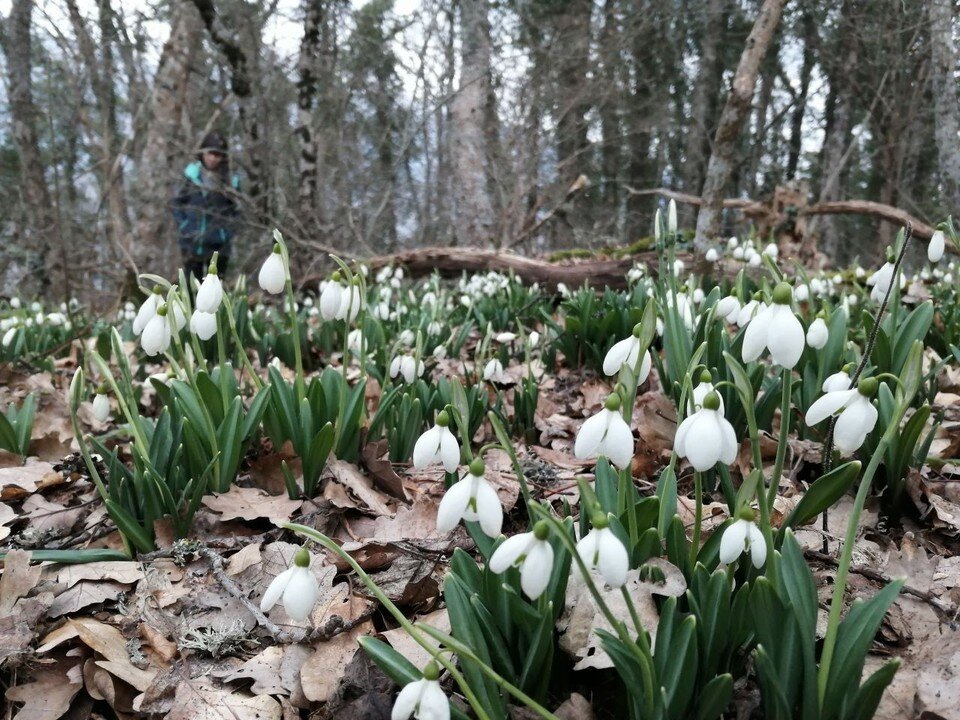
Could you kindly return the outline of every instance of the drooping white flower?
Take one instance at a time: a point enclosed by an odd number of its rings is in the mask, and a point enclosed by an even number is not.
[[[217,328],[217,322],[216,315],[198,309],[193,312],[190,322],[190,331],[197,335],[202,340],[208,340],[216,334]]]
[[[497,492],[485,477],[485,466],[481,458],[477,457],[470,464],[468,471],[460,480],[452,485],[446,492],[438,507],[436,524],[438,532],[449,532],[462,520],[479,522],[482,531],[489,537],[497,537],[501,531],[503,519],[503,511]]]
[[[341,299],[340,306],[336,315],[336,319],[349,322],[353,322],[358,315],[362,305],[362,297],[360,292],[359,281],[355,280],[348,287],[344,288],[341,294]]]
[[[517,337],[515,333],[509,332],[501,332],[496,335],[494,339],[499,343],[504,344],[510,343],[514,341]]]
[[[132,328],[135,335],[140,335],[143,331],[147,324],[154,316],[158,308],[162,302],[162,297],[158,287],[141,305],[133,321]]]
[[[187,322],[183,307],[181,305],[178,297],[172,304],[172,308],[168,306],[168,316],[172,332],[178,332],[186,326]]]
[[[942,258],[944,254],[946,246],[945,237],[945,232],[938,230],[933,233],[927,249],[928,260],[932,263],[938,263]]]
[[[812,426],[831,416],[839,413],[834,428],[834,444],[843,455],[850,455],[859,448],[876,425],[878,414],[870,399],[877,390],[878,382],[873,378],[867,378],[861,381],[856,388],[830,391],[823,395],[810,406],[805,417],[806,424]]]
[[[223,290],[221,281],[215,271],[207,274],[197,292],[195,305],[197,310],[202,312],[211,314],[216,313],[222,301],[223,295]]]
[[[711,393],[715,392],[715,387],[712,382],[712,377],[710,371],[704,370],[700,376],[700,382],[692,389],[692,396],[688,404],[688,413],[692,414],[703,407],[706,397]],[[716,396],[719,402],[717,410],[722,416],[725,412],[723,398],[717,392]]]
[[[697,287],[693,291],[692,296],[692,300],[695,305],[699,305],[702,304],[705,298],[705,294],[702,288]]]
[[[754,253],[749,257],[748,264],[753,267],[759,267],[762,262],[762,258],[760,254]]]
[[[720,255],[716,248],[711,247],[706,251],[705,255],[705,259],[707,262],[714,263],[720,259]]]
[[[606,375],[611,376],[618,374],[623,367],[627,367],[633,372],[636,367],[639,356],[640,348],[639,336],[641,332],[641,325],[639,322],[634,328],[631,336],[614,344],[607,353],[603,362],[603,370]],[[647,380],[652,367],[652,358],[648,351],[642,359],[637,377],[638,386]]]
[[[434,349],[432,353],[433,357],[437,360],[442,360],[446,358],[448,353],[446,347],[442,344],[438,344]]]
[[[335,272],[330,280],[325,283],[321,291],[319,302],[320,313],[322,318],[329,321],[335,319],[340,310],[344,292],[344,288],[340,281],[340,276],[338,272]]]
[[[769,348],[773,361],[782,367],[793,368],[801,357],[805,340],[803,328],[790,306],[792,292],[788,283],[782,282],[773,290],[773,304],[764,309],[748,324],[743,340],[742,355],[744,362],[754,362],[765,349]]]
[[[743,260],[745,253],[743,246],[738,246],[733,249],[733,255],[734,259],[739,260]]]
[[[696,470],[701,472],[712,468],[718,461],[730,466],[736,458],[738,450],[738,443],[732,426],[720,412],[720,399],[718,393],[714,392],[705,396],[701,409],[686,418],[678,427],[674,443],[674,449],[680,457],[686,458]]]
[[[739,246],[739,239],[735,236],[731,236],[727,241],[727,248],[731,250]]]
[[[310,556],[306,548],[300,548],[294,557],[294,565],[277,575],[271,582],[261,601],[261,610],[265,613],[270,611],[281,597],[285,611],[290,618],[300,621],[307,619],[315,606],[319,597],[319,585],[315,575],[309,570]]]
[[[275,245],[273,250],[263,264],[259,272],[258,281],[261,288],[265,291],[272,294],[278,294],[284,291],[287,274],[279,245]]]
[[[722,563],[727,564],[734,563],[741,554],[749,552],[753,564],[756,569],[760,569],[764,566],[767,555],[766,541],[757,525],[751,520],[741,517],[725,529],[721,537],[719,553],[719,558]]]
[[[895,267],[893,263],[887,262],[867,279],[866,284],[872,287],[870,297],[874,302],[881,303],[889,291],[893,283],[893,278]],[[898,273],[899,280],[901,289],[903,287],[905,280],[902,273]]]
[[[528,344],[531,349],[537,347],[539,343],[540,339],[540,332],[534,330],[529,333],[527,340]]]
[[[826,344],[829,338],[829,332],[826,323],[822,318],[818,317],[811,324],[806,333],[806,341],[809,346],[814,349],[822,349]]]
[[[801,284],[794,287],[793,294],[794,300],[798,302],[806,302],[810,296],[810,287],[806,284]]]
[[[484,380],[499,384],[504,382],[506,379],[503,366],[500,360],[495,357],[487,362],[484,368],[482,376]]]
[[[15,309],[19,309],[21,306],[21,301],[18,297],[14,297],[10,299],[10,304],[11,308]]]
[[[632,432],[619,411],[621,400],[615,392],[607,398],[604,409],[584,422],[577,435],[574,450],[575,456],[580,459],[591,459],[604,455],[617,467],[622,469],[630,465],[634,451],[634,440]]]
[[[850,389],[851,378],[846,369],[844,369],[827,377],[824,381],[822,387],[822,391],[826,393]]]
[[[629,569],[629,559],[627,550],[623,543],[609,528],[607,518],[600,513],[593,520],[593,529],[577,543],[576,548],[580,557],[589,570],[599,569],[600,573],[607,584],[613,587],[621,587],[626,581],[627,573]]]
[[[0,345],[4,347],[8,347],[12,342],[18,330],[18,326],[12,326],[7,329],[3,336],[2,341],[0,341]]]
[[[516,535],[503,542],[494,552],[489,561],[489,569],[493,572],[499,574],[514,566],[519,567],[521,578],[521,589],[531,599],[536,599],[543,593],[549,583],[553,566],[554,554],[553,548],[547,540],[550,527],[543,521],[538,521],[532,531]]]
[[[141,347],[147,355],[152,356],[166,351],[171,341],[171,330],[170,323],[167,317],[167,305],[161,305],[153,316],[146,324],[141,335]]]
[[[767,307],[766,303],[759,301],[756,299],[752,299],[741,307],[736,316],[735,323],[739,327],[743,327],[749,323],[753,318]]]
[[[740,301],[733,295],[725,297],[718,301],[714,308],[715,315],[724,318],[726,322],[734,324],[741,309]]]
[[[437,414],[436,424],[418,438],[413,451],[413,464],[415,468],[421,469],[437,462],[441,462],[446,472],[454,472],[458,467],[460,460],[460,447],[449,428],[449,415],[445,410]]]
[[[423,375],[424,369],[424,365],[422,361],[417,361],[412,355],[403,355],[401,356],[395,356],[391,362],[389,369],[389,374],[391,378],[396,378],[400,375],[407,384],[413,384],[417,378]]]
[[[762,254],[767,256],[775,260],[778,258],[779,252],[778,247],[776,243],[771,242],[766,246],[762,252]]]
[[[675,236],[677,233],[678,226],[677,215],[677,208],[675,200],[671,199],[668,204],[667,221],[667,232]]]
[[[98,390],[92,403],[92,412],[95,418],[101,422],[106,422],[110,416],[110,405],[109,398],[105,393]]]
[[[432,660],[423,671],[423,679],[411,682],[404,686],[398,695],[391,713],[391,720],[409,720],[413,717],[417,720],[449,720],[450,716],[449,701],[442,689],[439,682],[439,670]]]

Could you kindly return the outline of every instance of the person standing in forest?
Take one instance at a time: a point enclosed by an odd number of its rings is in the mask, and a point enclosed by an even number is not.
[[[227,142],[219,132],[213,131],[206,134],[200,146],[196,161],[189,163],[184,170],[184,179],[171,203],[179,234],[179,242],[184,270],[201,281],[205,275],[214,252],[218,253],[217,274],[222,278],[225,274],[232,248],[232,239],[236,232],[240,219],[240,209],[238,201],[239,177],[230,172]]]

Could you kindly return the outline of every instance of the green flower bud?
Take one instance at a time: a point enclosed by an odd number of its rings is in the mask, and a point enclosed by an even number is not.
[[[542,541],[546,540],[549,534],[549,525],[546,521],[542,520],[534,524],[533,533],[536,539]]]
[[[866,397],[871,397],[875,395],[878,389],[879,384],[876,378],[872,377],[861,379],[858,384],[858,390],[860,394]]]
[[[775,304],[788,305],[792,302],[792,290],[790,284],[782,281],[774,288],[772,297]]]
[[[700,374],[699,378],[700,384],[705,383],[712,383],[712,375],[708,369],[704,369]]]
[[[424,679],[431,681],[438,681],[440,676],[439,668],[436,662],[431,660],[425,667],[422,672]]]
[[[446,410],[442,410],[437,414],[436,421],[436,425],[442,427],[446,427],[449,425],[450,419],[449,415]]]
[[[478,477],[483,477],[485,473],[485,464],[482,458],[478,456],[476,456],[469,465],[469,473]]]
[[[310,555],[306,547],[301,547],[296,553],[294,557],[294,562],[295,566],[305,568],[310,566]]]
[[[706,395],[703,402],[703,408],[716,411],[720,409],[720,400],[719,395],[714,391],[712,391]]]
[[[611,393],[607,398],[604,404],[604,406],[607,410],[614,411],[614,412],[620,409],[621,405],[621,400],[620,396],[616,393]]]

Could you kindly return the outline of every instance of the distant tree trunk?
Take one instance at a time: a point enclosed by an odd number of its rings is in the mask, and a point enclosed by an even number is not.
[[[936,116],[935,127],[935,137],[938,153],[940,178],[944,204],[948,213],[956,215],[960,212],[960,138],[960,100],[958,96],[956,76],[957,66],[957,52],[954,43],[954,0],[931,0],[927,3],[930,22],[929,34],[931,47],[933,92]]]
[[[719,121],[702,193],[703,202],[697,220],[695,245],[699,249],[704,249],[719,234],[725,185],[731,173],[738,140],[743,124],[749,113],[759,67],[774,37],[786,0],[764,0],[740,58],[727,101]]]
[[[789,151],[786,172],[786,180],[793,180],[796,176],[800,156],[802,148],[802,128],[811,77],[817,58],[818,37],[816,24],[811,12],[807,8],[803,13],[801,21],[804,43],[804,53],[800,76],[800,86],[792,113],[789,146]]]
[[[298,113],[295,134],[298,138],[300,147],[298,197],[301,219],[305,224],[314,221],[323,227],[325,220],[317,201],[318,177],[318,150],[313,113],[318,81],[316,69],[321,49],[321,32],[324,22],[325,0],[305,0],[304,34],[299,48],[297,89]]]
[[[719,91],[719,81],[723,71],[719,50],[723,37],[727,0],[708,0],[701,37],[698,70],[692,91],[690,117],[686,130],[686,155],[682,173],[684,191],[697,195],[702,191],[708,157],[710,153],[710,137],[715,124],[713,118]]]
[[[176,239],[172,226],[168,201],[180,179],[176,158],[182,157],[182,148],[191,145],[194,140],[182,137],[182,118],[185,108],[189,70],[198,49],[202,26],[192,4],[182,2],[175,4],[170,34],[162,50],[148,104],[150,118],[146,128],[143,151],[139,162],[135,189],[138,209],[132,254],[138,270],[164,274],[172,273],[177,262]]]
[[[486,132],[488,107],[491,93],[491,42],[486,0],[462,0],[461,5],[461,56],[462,62],[459,86],[451,104],[451,158],[454,187],[455,234],[459,243],[479,246],[489,244],[493,238],[495,219],[488,166],[491,156],[489,138]]]
[[[617,0],[603,0],[603,23],[599,38],[599,75],[603,81],[603,93],[598,102],[602,142],[600,150],[600,166],[601,196],[604,207],[613,221],[611,230],[616,227],[616,221],[619,214],[619,200],[622,132],[619,119],[620,99],[618,69],[621,62],[619,31],[616,11],[617,7]]]
[[[777,157],[778,139],[775,128],[768,126],[768,116],[774,88],[780,65],[779,60],[778,43],[774,40],[759,70],[760,89],[757,95],[754,117],[754,133],[751,138],[749,130],[741,135],[741,146],[745,146],[742,151],[749,160],[745,163],[739,163],[739,167],[745,170],[745,177],[739,175],[737,166],[730,169],[736,180],[734,184],[736,189],[745,191],[747,195],[754,196],[776,187],[778,181],[773,172],[763,178],[767,185],[761,185],[761,163],[764,155]]]
[[[50,287],[58,287],[61,298],[66,299],[70,293],[66,275],[60,272],[64,266],[55,259],[60,229],[44,174],[44,163],[40,151],[37,131],[38,113],[34,104],[32,86],[32,42],[31,33],[33,0],[13,0],[9,17],[8,32],[2,41],[8,69],[8,94],[12,137],[19,156],[20,181],[27,225],[21,238],[26,250],[26,266],[7,273],[8,282],[20,284],[20,293],[36,292],[43,295]]]

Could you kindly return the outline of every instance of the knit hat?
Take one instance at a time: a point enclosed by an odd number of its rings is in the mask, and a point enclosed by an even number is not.
[[[199,152],[213,152],[227,155],[228,146],[227,142],[221,134],[217,131],[211,131],[205,135],[200,145]]]

